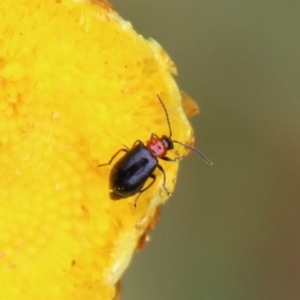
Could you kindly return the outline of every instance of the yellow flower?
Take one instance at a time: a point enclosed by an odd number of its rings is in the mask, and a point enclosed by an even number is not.
[[[166,117],[156,95],[161,97],[168,110],[174,139],[191,144],[193,135],[192,130],[181,107],[181,95],[172,76],[176,71],[175,66],[160,46],[154,40],[146,40],[133,30],[130,23],[122,20],[106,1],[44,0],[12,0],[0,2],[0,203],[0,298],[4,300],[33,300],[118,299],[117,285],[136,248],[141,246],[146,232],[153,224],[157,216],[157,209],[168,198],[162,186],[163,175],[158,171],[154,185],[140,196],[136,209],[133,205],[136,196],[115,202],[109,198],[108,179],[111,166],[97,167],[109,161],[113,154],[125,145],[130,148],[136,139],[146,142],[152,132],[160,135],[169,133]],[[172,192],[179,163],[160,162],[166,173],[168,189]],[[186,150],[180,146],[170,153],[171,157],[186,155]]]

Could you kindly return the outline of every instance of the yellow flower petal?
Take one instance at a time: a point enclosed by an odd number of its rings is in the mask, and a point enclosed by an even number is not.
[[[181,107],[181,95],[171,74],[177,69],[162,48],[154,40],[146,40],[135,32],[129,23],[121,19],[106,1],[38,0],[12,0],[0,2],[0,186],[0,291],[1,299],[10,300],[20,299],[27,300],[112,299],[118,295],[118,283],[136,248],[141,246],[146,232],[155,221],[157,208],[168,198],[162,186],[163,175],[158,170],[156,183],[140,197],[136,209],[133,205],[136,196],[119,201],[112,201],[108,195],[108,179],[111,166],[101,167],[97,165],[108,162],[114,153],[125,145],[130,148],[136,139],[147,141],[151,133],[168,135],[168,126],[164,112],[158,100],[157,94],[163,99],[169,114],[174,139],[189,143],[192,139],[192,130]],[[173,189],[179,163],[160,162],[166,173],[168,190]],[[186,151],[182,146],[169,153],[173,157],[186,155]]]

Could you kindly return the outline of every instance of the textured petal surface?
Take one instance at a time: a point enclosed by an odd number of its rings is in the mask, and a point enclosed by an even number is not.
[[[156,183],[140,197],[136,209],[133,205],[135,197],[113,202],[108,196],[108,181],[110,166],[98,168],[98,164],[108,162],[114,153],[125,145],[129,147],[138,139],[146,141],[152,132],[160,135],[169,133],[164,112],[157,98],[158,93],[163,100],[168,111],[175,139],[188,143],[192,140],[193,133],[181,107],[181,95],[171,74],[177,72],[174,63],[154,40],[146,40],[133,30],[130,23],[122,20],[106,1],[64,1],[13,0],[0,2],[0,206],[0,299],[46,300],[51,299],[112,299],[117,296],[116,286],[134,251],[145,239],[145,232],[154,224],[157,217],[157,208],[168,198],[162,186],[162,175],[158,171]],[[173,190],[179,163],[162,162],[167,178],[167,188]],[[183,148],[176,148],[170,156],[182,156],[186,154]]]

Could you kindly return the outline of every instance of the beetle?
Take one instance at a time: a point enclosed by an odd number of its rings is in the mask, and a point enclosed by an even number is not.
[[[112,200],[118,200],[130,197],[138,193],[134,203],[135,208],[138,199],[140,195],[152,186],[156,179],[154,172],[157,168],[163,173],[163,187],[168,196],[171,195],[166,186],[166,175],[164,169],[159,163],[159,159],[171,162],[181,159],[181,157],[171,158],[167,156],[168,151],[174,149],[174,143],[177,143],[197,153],[205,160],[207,164],[212,165],[212,163],[203,153],[196,149],[180,142],[172,139],[172,131],[167,110],[162,100],[158,94],[157,96],[165,113],[166,118],[169,130],[169,136],[163,135],[160,137],[153,133],[151,134],[150,138],[145,144],[140,140],[136,140],[131,148],[123,148],[119,150],[113,155],[108,163],[98,165],[98,167],[108,166],[112,163],[119,153],[126,152],[113,166],[110,173],[109,182],[109,195]],[[146,187],[145,184],[148,179],[152,180]]]

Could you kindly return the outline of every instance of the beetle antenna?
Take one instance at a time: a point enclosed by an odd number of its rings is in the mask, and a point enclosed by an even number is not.
[[[202,157],[208,165],[212,166],[213,164],[202,152],[192,147],[187,145],[175,140],[172,141],[175,143],[177,143],[193,151]]]
[[[157,96],[164,110],[166,117],[169,129],[169,137],[170,139],[172,135],[172,131],[171,127],[168,113],[166,108],[162,100],[158,94],[157,95]]]

